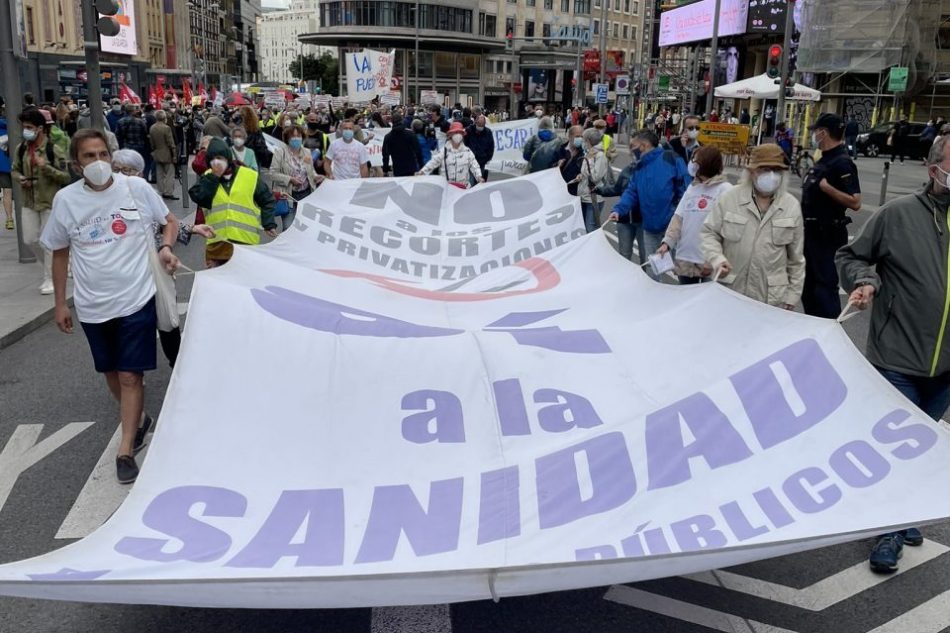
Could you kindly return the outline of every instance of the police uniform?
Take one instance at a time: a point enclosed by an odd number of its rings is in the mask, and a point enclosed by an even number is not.
[[[860,194],[859,178],[856,166],[849,156],[846,146],[841,144],[824,152],[821,158],[807,173],[803,181],[802,209],[804,220],[804,254],[806,262],[806,272],[802,301],[805,313],[814,316],[835,319],[840,313],[839,280],[834,261],[836,251],[848,243],[847,225],[852,221],[846,214],[846,207],[837,203],[820,188],[821,180],[826,179],[833,188],[850,195]],[[841,119],[835,115],[822,115],[811,128],[844,129]]]

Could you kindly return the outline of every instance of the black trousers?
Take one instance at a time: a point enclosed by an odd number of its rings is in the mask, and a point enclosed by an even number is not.
[[[824,318],[837,318],[842,310],[839,289],[839,279],[834,260],[836,250],[847,243],[847,229],[843,226],[827,231],[805,231],[804,252],[806,270],[802,300],[804,310],[806,314]]]

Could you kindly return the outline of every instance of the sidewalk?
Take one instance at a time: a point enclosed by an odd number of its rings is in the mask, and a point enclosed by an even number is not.
[[[0,298],[0,350],[10,345],[51,320],[54,314],[54,300],[53,295],[42,296],[38,289],[42,279],[42,270],[39,263],[21,264],[18,259],[16,232],[0,228]],[[68,285],[67,294],[71,302],[71,280]]]

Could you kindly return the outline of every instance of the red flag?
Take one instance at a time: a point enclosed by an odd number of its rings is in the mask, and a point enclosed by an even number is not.
[[[164,101],[165,93],[163,84],[158,83],[156,87],[156,98],[160,103],[163,99]]]
[[[177,94],[178,93],[173,92],[171,100],[173,104],[177,105],[179,102],[179,98]]]
[[[136,104],[141,104],[143,100],[124,82],[120,82],[119,97],[122,102],[130,102]]]
[[[199,83],[199,96],[201,99],[202,103],[206,102],[208,99],[208,95],[206,91],[205,86],[201,83]]]
[[[158,104],[154,87],[150,86],[148,88],[148,97],[149,103],[153,106],[157,106]]]
[[[182,98],[186,105],[191,105],[193,97],[189,79],[183,79]]]

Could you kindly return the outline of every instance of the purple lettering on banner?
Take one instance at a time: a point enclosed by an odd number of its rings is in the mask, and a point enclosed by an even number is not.
[[[291,490],[283,491],[271,512],[255,536],[236,556],[226,563],[227,567],[271,569],[284,557],[295,557],[295,567],[337,566],[343,564],[345,534],[344,495],[342,489],[323,489],[319,490]],[[306,525],[303,543],[290,543],[303,525]]]
[[[502,436],[530,435],[531,431],[527,412],[524,401],[524,397],[519,379],[507,379],[492,383]]]
[[[716,521],[712,516],[701,514],[671,523],[670,528],[681,552],[685,552],[726,547],[728,540],[721,530],[716,528]]]
[[[165,491],[155,496],[143,513],[142,522],[148,528],[167,535],[172,538],[123,537],[113,548],[119,553],[146,561],[169,562],[179,561],[200,562],[211,562],[219,559],[226,554],[232,542],[228,533],[190,516],[192,509],[197,505],[203,506],[199,516],[214,517],[244,517],[248,501],[243,495],[225,488],[206,486],[182,486]],[[178,540],[182,544],[172,551],[165,551],[166,545]]]
[[[460,224],[488,224],[523,219],[531,216],[542,208],[544,200],[537,185],[530,181],[520,180],[516,181],[500,181],[479,186],[467,192],[457,199],[454,206],[454,220]],[[492,204],[493,196],[500,200],[496,206]],[[501,217],[495,214],[496,210],[502,212]]]
[[[764,488],[753,493],[753,496],[762,511],[776,529],[782,528],[795,522],[794,518],[780,501],[774,491],[770,488]]]
[[[753,527],[739,503],[734,501],[721,505],[719,508],[727,524],[732,532],[739,541],[744,541],[769,532],[769,528],[764,525]]]
[[[479,545],[504,539],[516,537],[521,534],[520,498],[519,493],[520,485],[519,466],[511,466],[498,470],[482,473],[481,478],[481,490],[479,508],[479,524],[477,541]]]
[[[650,554],[654,555],[671,553],[672,551],[666,539],[664,532],[662,528],[654,528],[644,532],[644,539],[647,545]]]
[[[887,476],[891,469],[890,463],[865,441],[857,440],[848,443],[834,451],[829,460],[829,464],[845,483],[855,488],[861,488],[868,487],[878,482]]]
[[[623,434],[619,432],[611,432],[549,455],[536,459],[536,482],[540,528],[547,529],[567,524],[581,518],[613,510],[630,500],[637,491],[636,478]],[[578,477],[576,458],[580,454],[586,455],[592,492],[589,499],[583,498]]]
[[[417,338],[450,336],[462,333],[462,330],[421,325],[335,303],[316,297],[299,293],[276,286],[268,286],[264,289],[251,289],[251,293],[257,303],[266,311],[281,319],[312,329],[331,333],[364,336],[406,338]]]
[[[536,312],[514,312],[486,326],[486,331],[505,332],[510,333],[520,345],[531,346],[569,353],[610,353],[611,349],[598,330],[581,330],[565,331],[555,326],[523,329],[523,326],[539,322],[565,312],[566,308]]]
[[[355,563],[364,563],[392,561],[398,544],[403,531],[417,557],[453,551],[458,548],[463,498],[463,477],[431,482],[428,509],[422,507],[409,485],[376,486],[364,536]]]
[[[586,548],[583,548],[575,550],[575,557],[576,561],[591,561],[617,558],[617,553],[614,547],[610,545],[603,545]]]
[[[712,469],[739,462],[750,457],[752,453],[740,435],[709,397],[703,393],[697,393],[646,416],[645,438],[648,460],[649,490],[672,486],[689,480],[691,476],[690,460],[701,456]],[[694,442],[685,444],[680,423],[685,423],[695,438]]]
[[[797,472],[786,479],[783,485],[783,489],[787,497],[798,510],[805,513],[817,513],[834,506],[842,497],[842,493],[839,487],[832,483],[821,489],[816,489],[817,485],[829,479],[828,475],[818,467],[808,467]]]
[[[535,312],[515,312],[507,314],[506,316],[486,326],[492,328],[514,328],[521,327],[542,321],[562,313],[568,309],[562,309],[550,310]]]
[[[534,395],[534,403],[555,403],[540,409],[537,414],[540,426],[543,430],[553,433],[569,431],[575,428],[582,428],[589,429],[603,424],[589,400],[580,395],[554,389],[538,389]]]
[[[883,444],[892,444],[902,442],[891,450],[891,454],[904,461],[916,458],[926,452],[936,444],[938,437],[936,431],[927,424],[917,423],[903,424],[911,417],[911,413],[905,410],[898,409],[888,414],[875,424],[872,430],[872,436],[879,442]]]
[[[374,209],[384,209],[390,200],[405,214],[418,221],[433,225],[438,225],[442,202],[443,190],[441,186],[430,183],[413,181],[401,183],[394,181],[384,181],[380,182],[362,181],[350,201],[351,204]],[[411,194],[406,188],[411,188]]]
[[[411,392],[403,397],[401,405],[403,411],[416,410],[421,412],[407,416],[402,421],[402,434],[405,440],[420,444],[436,441],[440,443],[465,443],[465,436],[462,406],[457,396],[447,391],[429,390]]]
[[[847,396],[847,387],[829,361],[818,343],[812,339],[806,339],[793,344],[741,371],[729,378],[740,398],[762,448],[768,449],[797,436],[825,419],[841,406]],[[779,363],[786,369],[805,411],[798,413],[792,410],[782,386],[771,366]]]

